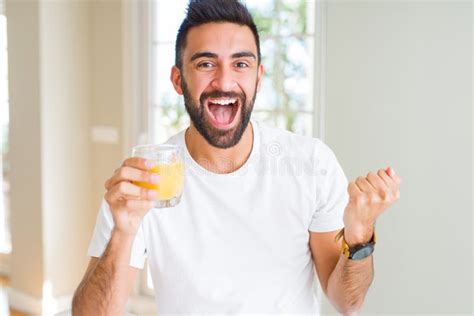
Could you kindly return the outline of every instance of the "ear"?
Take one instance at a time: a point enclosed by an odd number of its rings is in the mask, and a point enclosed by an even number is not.
[[[183,92],[181,86],[181,74],[179,69],[177,66],[173,66],[171,70],[171,72],[170,79],[176,92],[180,95],[183,95]]]
[[[257,75],[257,92],[261,91],[260,90],[262,80],[264,72],[264,68],[263,64],[260,64],[258,68]]]

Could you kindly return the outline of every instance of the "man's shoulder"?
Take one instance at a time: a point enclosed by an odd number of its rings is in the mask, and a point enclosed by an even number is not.
[[[266,123],[261,122],[257,122],[261,138],[261,146],[270,150],[277,150],[294,153],[312,155],[316,154],[317,152],[326,153],[329,148],[323,141],[318,138],[306,135],[303,135],[280,128],[272,126]]]

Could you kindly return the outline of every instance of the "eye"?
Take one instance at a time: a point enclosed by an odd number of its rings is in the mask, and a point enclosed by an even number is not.
[[[213,67],[213,64],[210,62],[202,62],[198,64],[198,68],[208,69]]]
[[[248,68],[249,66],[247,63],[243,62],[238,62],[234,65],[238,68]]]

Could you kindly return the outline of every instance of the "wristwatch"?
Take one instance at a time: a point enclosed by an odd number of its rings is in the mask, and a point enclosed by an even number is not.
[[[360,260],[365,258],[371,255],[374,251],[374,247],[376,243],[376,237],[375,230],[370,241],[366,243],[359,244],[352,247],[349,247],[343,235],[343,231],[341,231],[342,238],[342,242],[341,251],[344,256],[349,259],[354,260]]]

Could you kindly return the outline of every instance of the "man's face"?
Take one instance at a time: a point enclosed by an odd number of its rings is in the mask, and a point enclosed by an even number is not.
[[[258,64],[256,43],[250,28],[231,23],[208,23],[200,26],[191,28],[187,36],[186,45],[182,58],[182,71],[173,66],[171,79],[177,92],[184,96],[186,109],[193,124],[202,136],[213,146],[220,148],[230,148],[238,143],[249,122],[253,106],[263,71],[263,66]]]

